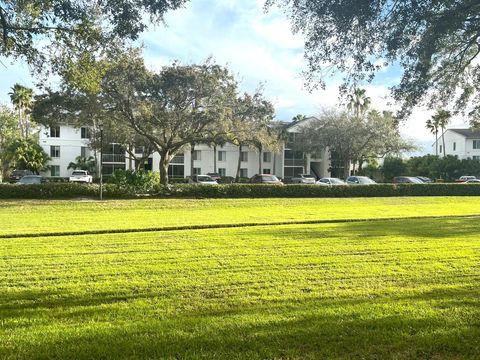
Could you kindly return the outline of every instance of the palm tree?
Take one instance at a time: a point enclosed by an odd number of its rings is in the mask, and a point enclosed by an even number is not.
[[[21,133],[24,138],[28,138],[29,134],[29,113],[28,113],[31,108],[33,101],[33,89],[25,87],[17,83],[11,89],[13,91],[9,92],[10,98],[15,108],[18,112],[18,120],[19,126]]]
[[[90,174],[94,174],[96,171],[96,163],[95,158],[91,156],[87,158],[85,157],[80,156],[76,157],[75,162],[70,162],[67,168],[67,169],[80,170],[85,170],[89,172]]]
[[[439,128],[438,119],[434,116],[432,116],[432,118],[427,120],[426,123],[426,127],[431,133],[435,135],[435,146],[436,156],[438,156],[438,126]]]
[[[437,113],[433,116],[434,117],[437,124],[437,128],[438,126],[442,131],[443,154],[443,157],[446,157],[446,152],[444,135],[446,127],[447,127],[450,121],[451,115],[452,114],[448,111],[441,109],[442,110],[437,110]]]
[[[353,92],[347,96],[348,100],[347,106],[348,110],[353,112],[356,117],[358,118],[366,112],[371,104],[371,98],[366,96],[366,89],[355,88]]]

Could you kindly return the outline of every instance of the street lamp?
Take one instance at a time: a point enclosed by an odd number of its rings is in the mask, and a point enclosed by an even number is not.
[[[103,200],[103,128],[104,130],[102,122],[100,125],[99,123],[100,135],[100,171],[100,200]]]

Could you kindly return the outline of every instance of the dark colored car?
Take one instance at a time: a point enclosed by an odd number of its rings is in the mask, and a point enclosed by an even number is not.
[[[207,175],[211,177],[213,180],[217,181],[221,179],[222,178],[220,174],[216,173],[207,173]]]
[[[283,185],[283,184],[275,175],[265,174],[256,174],[258,175],[254,175],[250,180],[250,183],[266,184]]]
[[[12,182],[16,182],[18,181],[23,177],[27,175],[33,175],[33,173],[29,170],[14,170],[10,175],[9,177],[9,181]]]
[[[37,175],[27,175],[23,177],[17,182],[17,184],[22,185],[41,184],[45,182],[45,178],[41,176]]]
[[[424,182],[416,177],[400,176],[398,176],[393,178],[393,183],[396,184],[406,184],[410,183],[417,184],[424,184]]]
[[[346,179],[346,183],[350,185],[371,185],[376,184],[376,182],[369,178],[364,176],[351,176]]]

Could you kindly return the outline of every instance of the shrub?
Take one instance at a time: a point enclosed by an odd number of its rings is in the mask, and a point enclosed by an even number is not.
[[[140,171],[132,170],[116,170],[109,179],[109,183],[115,185],[118,189],[110,189],[113,191],[117,191],[129,193],[134,194],[146,194],[152,191],[159,183],[159,172],[154,172],[139,170]]]

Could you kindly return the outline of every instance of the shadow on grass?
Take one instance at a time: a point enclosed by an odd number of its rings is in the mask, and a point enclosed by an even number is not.
[[[51,319],[53,326],[32,338],[20,338],[0,350],[0,356],[31,359],[38,358],[116,359],[131,358],[187,358],[258,359],[271,358],[282,359],[361,358],[372,359],[407,358],[412,359],[479,358],[480,352],[480,287],[470,287],[455,289],[439,289],[427,292],[395,297],[322,299],[318,298],[295,299],[254,304],[240,304],[215,310],[201,309],[192,309],[168,316],[158,316],[154,306],[145,312],[130,312],[128,321],[122,313],[117,320],[105,317],[103,307],[89,307],[70,313],[68,321],[63,322],[54,314]],[[88,303],[87,299],[64,305],[75,307],[79,303]]]

